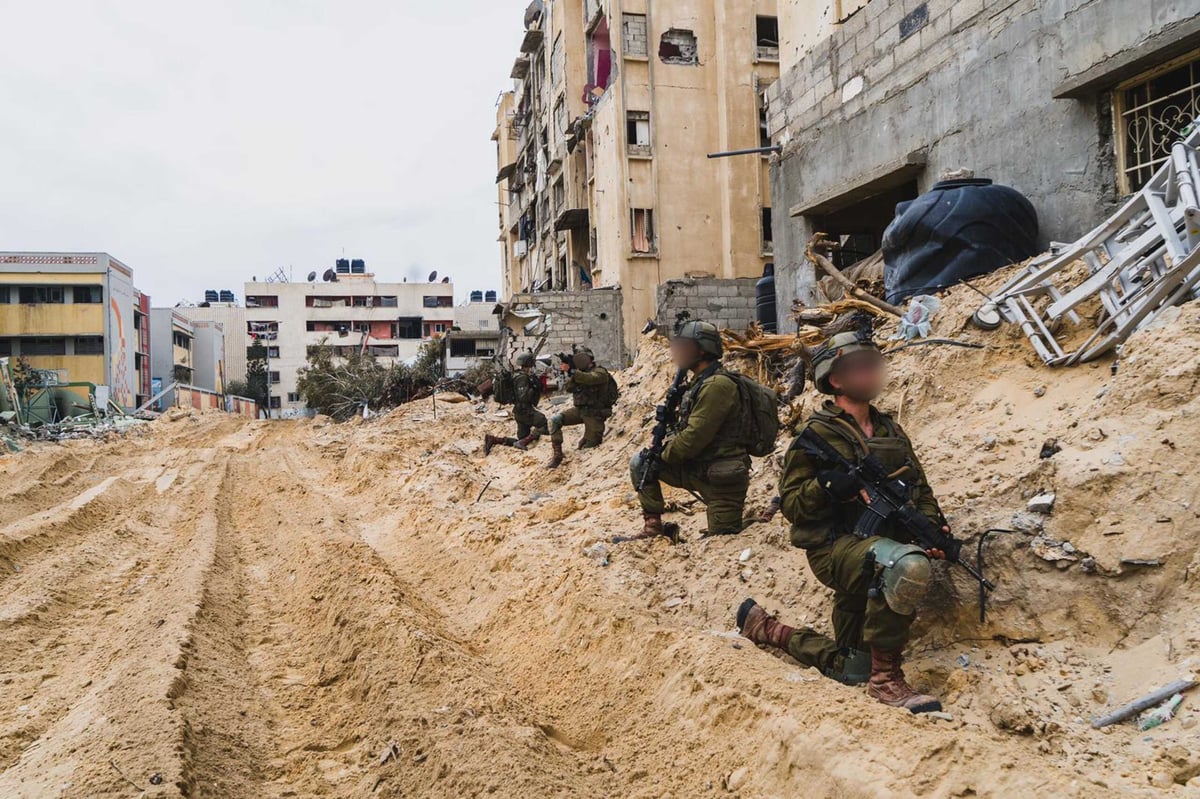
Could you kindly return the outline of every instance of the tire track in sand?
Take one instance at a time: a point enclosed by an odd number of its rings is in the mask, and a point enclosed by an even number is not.
[[[237,510],[219,511],[215,559],[194,624],[182,688],[174,702],[184,716],[184,794],[228,797],[473,795],[515,787],[522,796],[601,796],[607,770],[566,751],[539,728],[528,708],[512,700],[510,688],[443,632],[444,621],[412,605],[414,596],[361,539],[343,503],[305,487],[306,474],[294,470],[284,449],[291,445],[289,428],[280,426],[247,452],[233,456],[219,505]]]

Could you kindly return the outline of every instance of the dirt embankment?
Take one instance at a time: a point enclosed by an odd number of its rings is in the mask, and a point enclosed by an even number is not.
[[[1059,372],[1042,368],[1016,333],[982,334],[965,326],[970,300],[951,297],[935,334],[979,340],[988,350],[918,347],[893,356],[894,379],[883,404],[899,412],[959,533],[996,526],[1022,529],[989,539],[985,562],[1000,587],[981,626],[972,582],[955,572],[940,573],[913,644],[912,678],[946,698],[953,722],[909,716],[745,644],[733,632],[733,608],[751,594],[792,621],[827,627],[828,601],[779,520],[729,539],[697,540],[703,517],[678,494],[687,542],[592,546],[640,525],[625,463],[646,438],[652,406],[668,381],[667,368],[649,355],[621,376],[626,392],[603,450],[575,453],[556,474],[541,469],[549,447],[480,455],[481,434],[509,424],[466,403],[410,406],[367,424],[257,423],[210,415],[161,421],[147,436],[120,442],[40,446],[0,462],[0,796],[515,796],[1023,796],[1194,795],[1200,763],[1199,695],[1187,697],[1181,717],[1147,734],[1126,725],[1093,732],[1089,717],[1199,666],[1197,456],[1200,309],[1192,308],[1129,342],[1115,377],[1107,364]],[[762,505],[772,494],[778,463],[757,462],[752,499]],[[1029,514],[1027,499],[1045,490],[1057,493],[1053,514]],[[1062,450],[1038,458],[1050,437]]]

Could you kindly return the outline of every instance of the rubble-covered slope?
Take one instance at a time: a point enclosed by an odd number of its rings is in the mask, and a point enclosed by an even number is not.
[[[981,626],[972,581],[941,567],[912,645],[911,679],[944,697],[953,721],[911,716],[752,647],[733,631],[733,611],[752,595],[793,622],[827,628],[828,593],[813,579],[780,518],[732,538],[698,539],[704,514],[686,493],[674,492],[686,541],[611,545],[609,538],[641,527],[626,462],[647,441],[653,406],[671,378],[662,347],[649,341],[634,367],[618,375],[625,391],[603,449],[576,453],[577,429],[568,430],[568,461],[555,473],[543,469],[550,447],[481,453],[482,434],[511,426],[494,407],[424,400],[368,422],[248,423],[215,416],[164,419],[136,441],[40,446],[0,461],[0,497],[19,512],[0,521],[0,678],[18,699],[0,705],[0,796],[121,795],[130,788],[113,763],[150,795],[457,796],[1017,796],[1192,795],[1200,764],[1199,693],[1186,698],[1180,718],[1145,734],[1126,724],[1095,732],[1089,718],[1198,667],[1196,464],[1200,438],[1193,430],[1200,308],[1186,306],[1128,342],[1115,377],[1107,363],[1056,372],[1043,367],[1016,330],[985,334],[967,326],[973,295],[953,292],[935,323],[934,335],[980,342],[986,349],[917,346],[891,356],[893,378],[881,405],[899,414],[960,536],[991,526],[1020,529],[988,540],[985,568],[999,586]],[[751,505],[761,508],[773,495],[779,467],[774,457],[756,462]],[[1051,514],[1029,512],[1030,497],[1054,492]],[[1047,459],[1038,456],[1051,437],[1062,449]]]

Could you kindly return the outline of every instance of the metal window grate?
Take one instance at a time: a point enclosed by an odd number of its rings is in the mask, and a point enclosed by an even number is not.
[[[1123,87],[1118,91],[1120,139],[1122,146],[1121,190],[1129,194],[1142,188],[1169,156],[1172,144],[1181,138],[1183,130],[1200,115],[1200,53],[1193,53],[1186,62]]]

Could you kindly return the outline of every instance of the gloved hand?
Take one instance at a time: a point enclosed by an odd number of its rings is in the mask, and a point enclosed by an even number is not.
[[[640,466],[639,473],[635,475],[637,479],[635,485],[640,489],[646,485],[655,482],[658,478],[663,464],[661,458],[652,454],[648,447],[640,452]]]
[[[835,470],[825,470],[817,473],[816,477],[819,485],[837,502],[847,502],[857,498],[862,487],[862,483],[858,478],[846,473]]]

